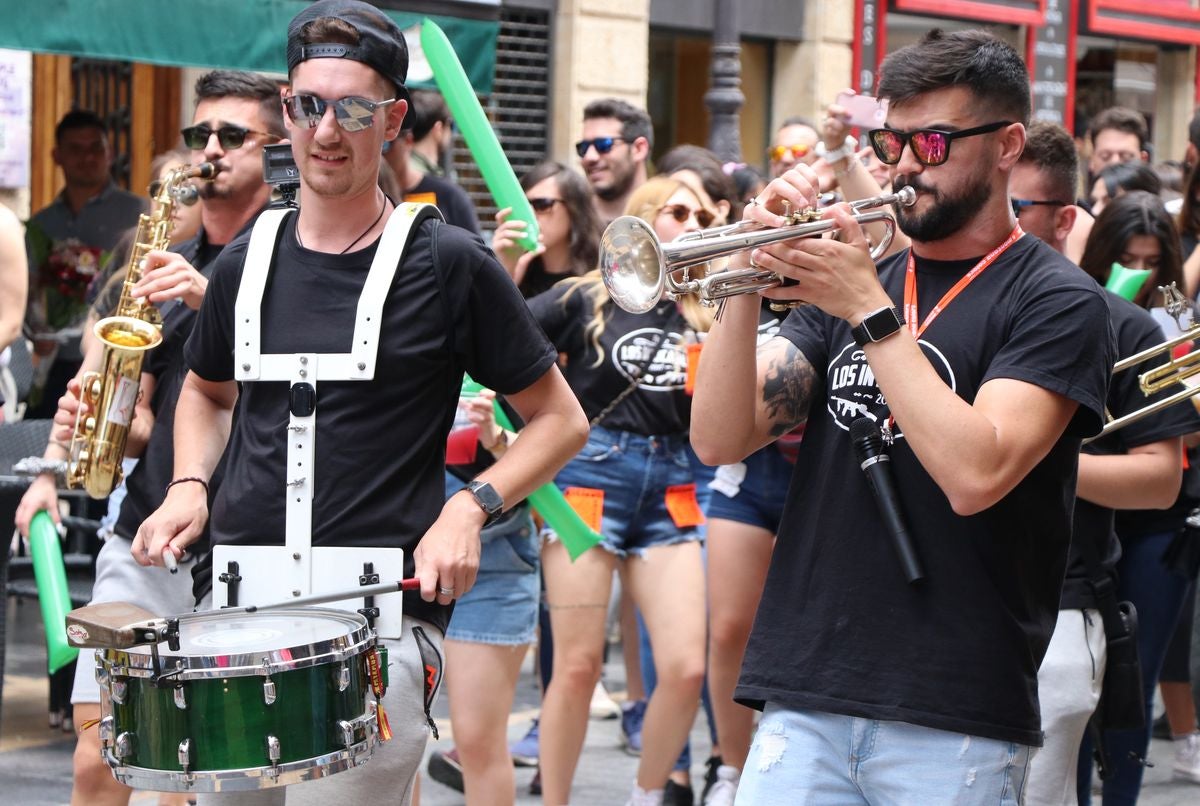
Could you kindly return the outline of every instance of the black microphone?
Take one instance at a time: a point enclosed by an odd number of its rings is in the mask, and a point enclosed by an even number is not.
[[[876,422],[868,417],[861,417],[851,422],[850,435],[855,455],[872,489],[879,509],[901,563],[907,581],[911,584],[924,578],[923,570],[905,525],[899,496],[895,488],[890,471],[890,458],[884,448],[880,429]]]

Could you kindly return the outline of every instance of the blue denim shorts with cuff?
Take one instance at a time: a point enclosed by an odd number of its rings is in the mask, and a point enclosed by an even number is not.
[[[591,430],[587,445],[557,474],[556,483],[564,491],[572,487],[603,490],[601,530],[603,540],[599,547],[620,558],[643,555],[648,548],[702,540],[701,535],[694,525],[677,526],[667,506],[667,490],[695,484],[685,435],[647,436],[595,426]],[[558,539],[551,528],[545,531],[548,540]]]
[[[794,466],[775,445],[771,443],[747,457],[742,462],[718,467],[713,479],[709,484],[711,496],[706,513],[709,518],[733,521],[765,529],[773,534],[777,533]]]

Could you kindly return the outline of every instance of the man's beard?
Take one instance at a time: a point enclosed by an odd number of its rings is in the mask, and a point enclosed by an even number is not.
[[[629,193],[633,186],[636,170],[635,164],[631,163],[616,165],[610,162],[610,171],[613,177],[612,183],[606,186],[593,186],[594,191],[598,198],[605,201],[612,201],[622,199]]]
[[[991,197],[992,189],[987,173],[979,172],[956,196],[947,196],[941,191],[923,184],[919,175],[914,177],[898,175],[892,192],[897,192],[904,187],[909,186],[918,191],[931,195],[933,204],[930,209],[920,215],[908,207],[898,206],[896,216],[901,231],[917,242],[934,242],[946,239],[957,233],[984,207]]]

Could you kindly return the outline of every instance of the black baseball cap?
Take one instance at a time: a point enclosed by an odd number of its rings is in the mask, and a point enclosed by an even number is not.
[[[289,74],[300,62],[315,58],[345,58],[361,62],[374,69],[394,85],[396,96],[407,101],[408,111],[402,125],[403,130],[411,129],[415,121],[411,98],[405,84],[409,60],[406,41],[401,30],[393,20],[375,7],[360,0],[318,0],[296,15],[288,25],[287,60]],[[359,36],[358,45],[338,43],[304,43],[300,33],[306,24],[323,18],[335,18],[355,29]]]

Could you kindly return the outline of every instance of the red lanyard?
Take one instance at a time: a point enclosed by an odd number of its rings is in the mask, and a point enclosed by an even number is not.
[[[946,292],[938,303],[927,314],[925,320],[918,325],[918,304],[915,259],[911,249],[908,257],[904,293],[904,318],[914,339],[918,339],[928,327],[940,314],[972,281],[993,263],[1014,243],[1025,234],[1018,224],[1005,240],[985,256],[950,289]]]
[[[915,340],[920,338],[926,329],[955,298],[978,276],[991,265],[1013,244],[1023,236],[1023,231],[1018,223],[1008,237],[984,257],[951,288],[946,292],[938,303],[929,311],[924,320],[918,326],[918,302],[915,259],[911,249],[908,257],[904,293],[904,319]],[[890,414],[883,430],[886,440],[890,445],[895,419]]]

